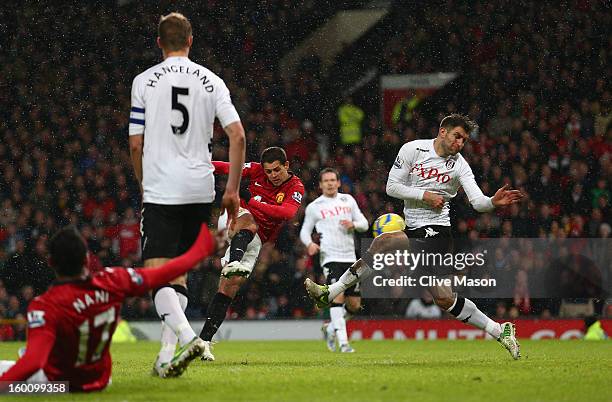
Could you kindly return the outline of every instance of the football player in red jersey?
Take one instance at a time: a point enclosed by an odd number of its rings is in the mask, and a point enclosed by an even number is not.
[[[49,289],[30,303],[28,309],[28,336],[25,354],[0,377],[0,382],[7,388],[9,382],[30,380],[31,382],[68,381],[70,391],[94,391],[103,389],[108,385],[111,374],[111,358],[109,346],[119,318],[121,305],[125,297],[145,294],[149,290],[165,283],[189,271],[214,250],[214,241],[206,226],[202,225],[197,239],[188,251],[159,267],[143,269],[106,268],[92,275],[87,272],[87,247],[85,241],[74,227],[64,227],[49,241],[50,264],[57,274],[57,279]],[[171,361],[170,373],[182,372],[188,361]],[[188,359],[195,359],[197,353]]]
[[[285,151],[278,147],[269,147],[262,152],[261,163],[251,162],[244,165],[241,177],[249,179],[248,189],[244,188],[240,191],[241,205],[237,220],[227,229],[231,242],[222,260],[223,266],[218,291],[208,307],[204,326],[199,337],[205,341],[205,349],[201,360],[214,360],[210,347],[210,342],[225,318],[227,310],[240,287],[245,283],[255,264],[263,242],[275,242],[284,223],[292,219],[296,214],[300,206],[304,192],[304,187],[300,179],[290,171]],[[227,162],[213,161],[216,174],[228,174],[229,166]]]

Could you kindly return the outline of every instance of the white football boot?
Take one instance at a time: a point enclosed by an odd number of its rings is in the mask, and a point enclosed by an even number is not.
[[[515,325],[509,322],[506,322],[501,324],[502,333],[498,339],[498,341],[511,355],[513,359],[517,360],[521,357],[520,350],[520,345],[516,338],[515,333]]]
[[[212,346],[210,341],[204,341],[204,350],[201,356],[201,360],[204,361],[215,361],[215,358],[211,351],[212,350]]]
[[[247,277],[249,276],[251,271],[246,267],[239,261],[232,261],[223,267],[222,272],[221,270],[221,275],[227,278],[234,276],[238,276]]]

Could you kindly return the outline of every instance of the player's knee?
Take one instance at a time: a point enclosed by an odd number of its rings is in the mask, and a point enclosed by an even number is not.
[[[252,232],[253,233],[257,233],[258,227],[258,225],[254,223],[255,224],[250,224],[244,228],[244,230],[248,230]]]
[[[258,226],[253,217],[249,212],[237,218],[236,223],[234,229],[237,233],[241,230],[248,230],[254,233],[256,233],[258,229]]]
[[[353,315],[357,314],[360,310],[361,309],[361,305],[360,298],[352,297],[347,297],[345,301],[345,308],[347,312]]]
[[[439,297],[434,297],[434,301],[437,306],[444,310],[447,310],[451,308],[454,302],[454,297],[450,296],[437,296]]]
[[[372,254],[382,253],[401,249],[404,247],[408,247],[408,238],[404,232],[390,232],[388,233],[384,233],[374,239],[368,250]]]
[[[368,249],[368,253],[375,254],[381,252],[384,247],[386,240],[386,233],[385,233],[373,239],[373,241]]]
[[[254,222],[244,223],[239,226],[237,224],[236,228],[236,232],[242,231],[243,230],[247,230],[253,233],[257,233],[258,227],[258,225],[253,221]]]

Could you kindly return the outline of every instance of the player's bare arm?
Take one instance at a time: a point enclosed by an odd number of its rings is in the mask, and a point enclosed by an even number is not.
[[[242,169],[245,159],[245,136],[244,129],[240,121],[227,125],[224,129],[230,143],[229,148],[229,158],[230,166],[227,184],[222,200],[222,207],[228,211],[228,228],[232,227],[232,221],[236,218],[240,202],[238,193],[240,184]]]
[[[312,203],[311,205],[307,206],[305,212],[305,216],[303,224],[299,234],[300,240],[306,247],[306,251],[309,256],[317,255],[320,251],[320,246],[313,240],[312,235],[315,225],[318,220],[317,214],[313,211]]]
[[[143,153],[144,135],[143,134],[139,135],[133,135],[129,137],[129,143],[130,155],[135,175],[139,184],[140,189],[142,194],[142,181],[143,177],[142,160]]]

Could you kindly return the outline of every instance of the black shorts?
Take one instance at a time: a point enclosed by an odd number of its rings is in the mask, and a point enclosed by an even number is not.
[[[327,273],[326,280],[326,284],[330,285],[338,281],[339,279],[344,273],[347,270],[354,264],[350,263],[336,262],[331,262],[324,265],[323,270]],[[345,290],[344,293],[345,296],[360,296],[359,283],[350,287]]]
[[[412,253],[442,254],[453,253],[453,240],[450,226],[430,225],[414,229],[406,229],[405,232],[410,240],[410,248]],[[424,270],[417,267],[415,271],[418,271],[423,274],[434,274],[439,276],[457,274],[453,267],[443,266],[426,266]]]
[[[142,239],[141,244],[143,261],[152,258],[173,258],[186,252],[197,238],[202,223],[210,223],[212,204],[204,204],[164,205],[148,203],[143,203],[141,223]]]

